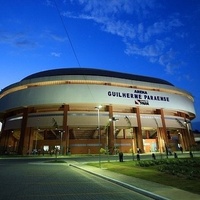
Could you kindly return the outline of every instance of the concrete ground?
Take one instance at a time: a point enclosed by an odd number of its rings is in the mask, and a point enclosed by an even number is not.
[[[130,195],[134,194],[127,192],[131,191],[135,192],[134,199],[154,199],[164,200],[168,199],[175,200],[195,200],[200,199],[200,195],[195,194],[172,187],[159,184],[152,182],[139,179],[108,171],[107,169],[92,167],[85,164],[89,162],[98,162],[100,163],[108,160],[113,161],[119,161],[119,156],[94,156],[90,155],[80,156],[73,155],[69,156],[58,156],[58,159],[63,159],[67,161],[67,164],[57,163],[52,163],[48,165],[43,161],[55,159],[55,157],[45,156],[39,155],[41,156],[23,157],[4,157],[0,158],[0,181],[1,185],[0,190],[0,199],[16,200],[21,199],[90,199],[102,199],[103,195],[105,199],[133,199]],[[97,192],[99,188],[95,188],[90,175],[94,176],[95,175],[99,180],[94,182],[101,182],[102,179],[110,182],[109,187],[113,184],[121,186],[127,190],[125,191],[118,188],[120,192],[116,194],[115,190],[102,192]],[[190,157],[189,152],[184,152],[182,155],[179,151],[177,154],[179,158],[184,157]],[[85,182],[81,179],[79,179],[82,171],[87,175],[83,175],[91,180]],[[152,159],[151,154],[142,154],[140,159]],[[124,154],[124,161],[133,159],[131,154]],[[200,152],[193,152],[193,157],[200,157]],[[80,192],[83,187],[90,193]],[[67,179],[74,183],[74,185],[69,185]],[[75,177],[72,177],[73,169],[75,170]],[[137,196],[137,193],[144,195],[146,197]],[[104,186],[108,182],[103,182],[100,186]],[[157,159],[161,156],[160,154],[156,154]],[[81,181],[84,185],[79,185]],[[166,156],[162,154],[163,159]],[[85,187],[84,183],[89,186]],[[134,159],[136,159],[135,155]]]

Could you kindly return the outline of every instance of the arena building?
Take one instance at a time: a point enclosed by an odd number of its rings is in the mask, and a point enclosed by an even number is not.
[[[8,153],[15,152],[22,155],[30,154],[34,151],[38,153],[50,153],[56,149],[63,154],[96,154],[100,152],[114,154],[120,151],[125,153],[138,152],[144,153],[151,152],[166,152],[169,150],[176,151],[181,147],[185,150],[190,150],[191,146],[195,143],[190,124],[191,120],[195,118],[194,101],[193,96],[188,92],[178,88],[166,81],[161,79],[117,72],[111,71],[87,68],[65,68],[45,71],[33,74],[25,78],[20,81],[5,88],[0,93],[0,119],[2,123],[2,128],[0,140],[1,153]]]

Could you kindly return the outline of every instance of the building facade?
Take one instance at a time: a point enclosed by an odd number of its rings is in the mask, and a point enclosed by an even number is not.
[[[185,150],[190,150],[191,146],[195,143],[190,124],[191,120],[195,118],[194,101],[193,96],[188,92],[178,88],[164,80],[155,78],[104,70],[85,68],[65,68],[45,71],[30,75],[22,80],[3,89],[0,93],[0,119],[2,123],[2,128],[0,140],[0,149],[1,153],[9,153],[13,152],[23,155],[29,154],[35,151],[45,153],[50,153],[56,149],[63,154],[71,153],[78,154],[94,154],[105,151],[114,154],[120,151],[127,153],[131,152],[135,153],[139,151],[143,153],[159,151],[160,153],[170,150],[176,151],[180,146]]]

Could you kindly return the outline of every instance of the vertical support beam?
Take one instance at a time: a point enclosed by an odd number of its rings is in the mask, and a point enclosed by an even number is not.
[[[145,131],[146,135],[146,138],[149,139],[150,137],[150,133],[147,129],[147,131]]]
[[[4,153],[7,147],[5,146],[6,142],[6,138],[7,132],[5,129],[6,120],[4,117],[4,120],[2,124],[2,130],[0,140],[0,153]]]
[[[165,142],[164,134],[163,133],[163,129],[158,127],[157,128],[157,132],[158,140],[159,152],[162,153],[164,152],[166,148],[166,144],[164,144]]]
[[[192,147],[195,143],[194,136],[191,130],[190,123],[187,122],[187,119],[189,119],[189,116],[184,113],[180,113],[180,115],[182,118],[183,116],[186,123],[185,124],[185,137],[187,141],[186,140],[187,146],[186,148],[189,150],[191,150]]]
[[[123,139],[126,139],[126,129],[122,129],[123,133]]]
[[[31,154],[33,147],[33,141],[34,133],[34,129],[32,128],[30,128],[29,136],[28,149],[28,153]]]
[[[189,150],[192,150],[192,146],[193,147],[195,143],[194,136],[191,129],[190,124],[191,123],[186,123],[186,130],[189,144]]]
[[[190,134],[189,134],[191,141],[192,146],[194,146],[196,144],[194,135],[191,129],[189,129]]]
[[[190,144],[188,135],[188,131],[186,129],[182,129],[181,134],[182,132],[182,137],[185,145],[185,149],[186,151],[190,150]]]
[[[63,150],[62,154],[66,155],[69,151],[69,129],[67,123],[67,118],[69,109],[69,105],[63,105],[63,129],[62,144]]]
[[[21,155],[26,155],[28,151],[28,143],[29,139],[28,135],[29,136],[28,132],[27,123],[29,111],[29,108],[24,108],[23,113],[23,117],[21,125],[21,132],[19,146],[18,153]]]
[[[6,140],[7,142],[7,137],[8,131],[4,130],[3,130],[1,134],[1,142],[0,140],[1,153],[4,153],[5,152],[7,148],[6,143],[7,145]]]
[[[114,132],[113,121],[110,121],[111,124],[109,129],[108,132],[108,148],[110,153],[113,154],[114,152]],[[112,119],[113,117],[113,108],[110,104],[108,107],[109,117],[109,119]]]
[[[11,132],[10,134],[11,130],[7,130],[6,133],[5,145],[7,153],[9,153],[9,143]]]
[[[133,148],[134,153],[137,153],[138,142],[137,133],[137,127],[133,127],[132,130],[133,128],[133,138],[134,142],[133,140],[134,144],[134,148],[133,146],[134,150]]]
[[[161,118],[162,124],[162,129],[161,136],[164,140],[165,144],[165,147],[168,147],[169,141],[168,139],[166,126],[164,114],[164,110],[162,109],[160,109]]]
[[[157,142],[160,154],[161,153],[163,153],[169,145],[167,144],[169,144],[168,139],[166,126],[164,114],[164,110],[162,109],[157,109],[156,112],[156,114],[160,114],[161,117],[162,127],[159,127],[158,123],[156,119],[155,120],[157,127],[157,135],[158,139]]]
[[[138,147],[143,154],[144,152],[143,138],[142,136],[142,128],[141,124],[140,111],[139,107],[137,107],[134,109],[136,113],[137,121],[138,126],[136,130],[137,130],[137,137],[138,141],[137,142],[138,144],[137,149]]]

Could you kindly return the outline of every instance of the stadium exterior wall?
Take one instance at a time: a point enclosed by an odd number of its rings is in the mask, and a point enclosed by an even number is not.
[[[177,150],[180,146],[185,150],[189,150],[195,144],[190,121],[195,118],[194,101],[192,95],[188,92],[178,88],[163,80],[140,76],[135,77],[130,75],[102,70],[71,68],[66,71],[58,70],[51,70],[32,75],[18,82],[3,89],[0,94],[0,117],[2,124],[2,128],[0,140],[1,152],[15,152],[23,155],[30,154],[33,150],[49,152],[58,148],[61,154],[74,153],[99,153],[100,149],[107,151],[112,154],[120,151],[136,153],[139,148],[142,153],[155,151],[166,152],[170,149]]]

